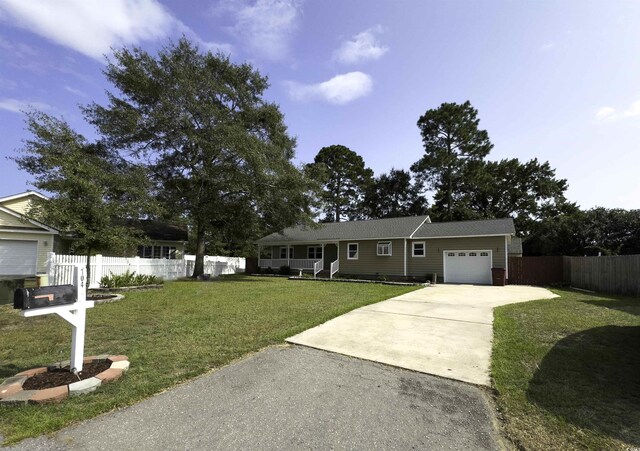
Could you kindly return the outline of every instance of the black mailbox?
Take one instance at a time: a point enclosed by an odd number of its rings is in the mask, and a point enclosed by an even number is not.
[[[75,303],[77,299],[77,293],[74,285],[57,285],[55,286],[49,286],[34,288],[24,288],[16,289],[14,293],[14,301],[13,305],[14,309],[22,309],[22,310]]]

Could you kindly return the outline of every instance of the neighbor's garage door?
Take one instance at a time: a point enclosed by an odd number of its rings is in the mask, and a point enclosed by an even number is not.
[[[492,263],[491,251],[473,250],[475,251],[444,251],[444,282],[449,283],[492,284],[491,269]]]
[[[32,276],[36,275],[37,245],[37,241],[7,240],[0,240],[0,275],[4,276],[9,275]]]

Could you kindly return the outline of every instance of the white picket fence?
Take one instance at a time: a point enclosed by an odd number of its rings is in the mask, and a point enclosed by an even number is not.
[[[175,280],[182,277],[189,277],[193,272],[195,261],[195,255],[185,255],[183,259],[178,260],[164,259],[152,259],[136,257],[127,258],[119,257],[108,257],[100,255],[90,256],[90,275],[89,288],[98,288],[100,279],[104,276],[124,274],[128,271],[144,275],[154,275],[165,280]],[[86,256],[76,255],[65,255],[48,253],[47,272],[50,285],[72,284],[74,265],[79,264],[86,265]],[[246,263],[245,257],[204,256],[204,273],[215,277],[225,274],[232,274],[244,272]]]

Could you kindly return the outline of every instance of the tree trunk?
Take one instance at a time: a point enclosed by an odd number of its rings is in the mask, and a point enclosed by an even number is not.
[[[192,273],[192,278],[196,278],[204,274],[204,269],[205,239],[205,229],[201,222],[197,220],[196,233],[196,255],[193,274]]]

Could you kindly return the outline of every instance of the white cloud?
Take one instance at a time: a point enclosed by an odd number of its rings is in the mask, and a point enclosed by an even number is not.
[[[176,18],[162,5],[156,0],[59,0],[55,1],[43,0],[3,0],[0,4],[0,16],[5,22],[31,31],[64,46],[68,47],[92,58],[102,60],[104,54],[110,53],[110,48],[165,38],[173,32],[184,33],[205,46],[217,46],[212,43],[205,43],[198,39],[190,29]]]
[[[259,0],[249,3],[245,0],[228,0],[216,5],[212,11],[215,16],[226,13],[230,14],[234,24],[231,31],[244,45],[247,51],[256,57],[274,61],[284,60],[289,54],[291,39],[298,26],[298,21],[301,11],[299,0]]]
[[[64,88],[67,91],[78,96],[87,98],[88,96],[84,91],[65,85]]]
[[[287,82],[286,84],[290,97],[295,100],[302,101],[319,99],[338,105],[345,104],[370,93],[373,86],[373,80],[369,75],[361,72],[351,72],[344,74],[338,75],[324,82],[316,84],[303,84],[295,82]]]
[[[596,119],[600,120],[604,120],[613,116],[616,114],[616,110],[614,108],[608,107],[601,107],[596,113]]]
[[[34,109],[41,110],[52,110],[53,108],[48,104],[41,102],[32,102],[9,98],[0,99],[0,110],[5,110],[14,113],[23,113],[21,112]]]
[[[345,41],[334,53],[334,59],[345,64],[353,64],[368,60],[375,60],[381,58],[384,54],[388,52],[389,48],[380,44],[375,34],[382,33],[382,27],[378,25],[356,35],[350,40]]]
[[[597,121],[606,122],[610,122],[628,118],[636,117],[640,116],[640,99],[631,104],[627,109],[618,110],[612,107],[602,107],[596,111],[595,118]]]

